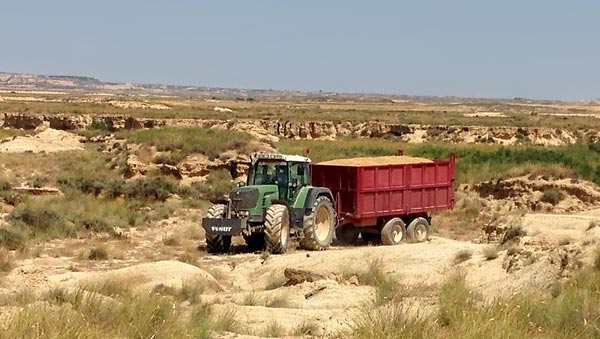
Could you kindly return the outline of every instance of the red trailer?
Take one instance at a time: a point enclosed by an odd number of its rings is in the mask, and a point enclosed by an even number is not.
[[[371,158],[380,160],[373,164],[354,164],[350,161],[317,163],[311,165],[312,181],[313,186],[322,186],[330,188],[335,198],[338,220],[337,235],[339,240],[350,242],[356,240],[360,231],[364,240],[371,241],[379,240],[386,245],[397,244],[404,240],[420,242],[428,239],[430,230],[430,212],[453,208],[454,203],[455,157],[452,153],[448,160],[431,161],[424,159],[404,157],[400,151],[396,160],[391,157]]]

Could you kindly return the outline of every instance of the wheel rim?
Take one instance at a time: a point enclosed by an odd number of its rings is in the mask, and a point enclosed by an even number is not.
[[[426,240],[427,235],[427,231],[426,226],[422,224],[418,224],[415,230],[415,237],[418,242],[421,242]]]
[[[282,245],[284,246],[288,243],[287,242],[289,235],[289,219],[287,213],[284,213],[284,214],[281,221],[281,225],[280,240]]]
[[[315,222],[315,235],[318,241],[322,241],[326,239],[329,234],[330,224],[331,224],[330,219],[330,214],[328,209],[324,206],[320,206],[317,211]]]
[[[392,230],[392,234],[394,243],[398,243],[402,240],[404,233],[402,225],[398,224],[395,224]]]

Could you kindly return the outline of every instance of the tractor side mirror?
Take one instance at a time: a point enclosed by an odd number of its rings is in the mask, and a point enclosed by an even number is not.
[[[304,166],[298,166],[297,169],[297,175],[300,176],[304,176]]]
[[[234,179],[237,177],[237,170],[238,164],[237,162],[234,162],[230,163],[230,169],[229,167],[231,177]]]

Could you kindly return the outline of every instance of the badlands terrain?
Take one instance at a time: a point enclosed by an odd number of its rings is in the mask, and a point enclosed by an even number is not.
[[[0,76],[5,86],[0,99],[0,338],[206,337],[225,338],[282,337],[417,337],[599,337],[598,285],[600,224],[600,189],[599,104],[530,101],[525,99],[503,100],[362,96],[354,95],[227,92],[175,93],[163,88],[109,87],[82,88],[68,79],[46,79],[47,87],[28,87],[26,80]],[[428,158],[446,158],[451,151],[457,154],[456,208],[433,215],[433,237],[425,243],[384,246],[359,239],[355,245],[336,244],[326,251],[315,252],[293,249],[285,256],[251,251],[237,238],[229,255],[207,255],[200,221],[210,204],[245,177],[243,166],[231,178],[229,164],[246,161],[253,151],[303,153],[308,145],[315,162],[345,157],[394,155],[400,147],[408,154]],[[305,274],[302,280],[292,273],[299,269]]]

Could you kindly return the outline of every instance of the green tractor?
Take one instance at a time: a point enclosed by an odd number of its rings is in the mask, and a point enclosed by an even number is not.
[[[206,217],[201,221],[206,234],[206,244],[208,253],[224,253],[229,251],[232,236],[242,235],[250,248],[263,249],[276,254],[286,253],[292,236],[299,239],[301,247],[312,250],[322,250],[328,248],[334,237],[337,223],[333,195],[330,189],[323,187],[312,187],[311,182],[309,158],[303,156],[266,153],[256,153],[252,155],[246,183],[240,182],[226,200],[216,203],[209,209]]]

